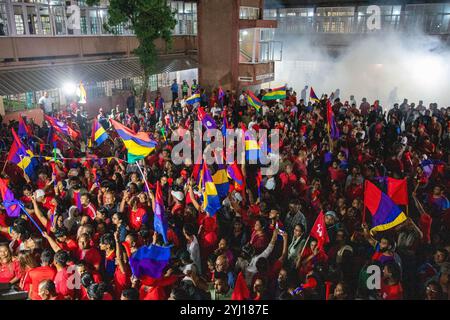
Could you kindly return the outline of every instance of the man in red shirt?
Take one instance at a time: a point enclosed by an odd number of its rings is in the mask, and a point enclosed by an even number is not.
[[[99,270],[102,258],[98,250],[92,247],[91,246],[91,238],[86,232],[80,235],[78,242],[78,249],[75,256],[78,260],[83,260],[90,266],[98,270]]]
[[[56,273],[56,271],[51,265],[53,258],[52,252],[48,248],[42,252],[41,257],[41,266],[34,268],[29,271],[29,297],[32,300],[40,300],[41,298],[39,295],[39,285],[42,281],[47,280],[54,280]]]
[[[130,202],[129,213],[129,225],[131,229],[135,231],[139,231],[143,223],[147,222],[147,214],[144,208],[139,208],[138,205],[138,199],[137,197],[133,197]]]
[[[59,294],[56,291],[54,282],[50,280],[44,280],[39,284],[39,288],[38,290],[40,299],[43,300],[64,300],[64,298]]]
[[[54,279],[55,289],[56,287],[56,293],[62,296],[65,300],[70,300],[74,299],[74,288],[70,286],[71,282],[69,279],[70,275],[67,269],[67,263],[69,260],[69,254],[65,251],[61,250],[56,252],[54,257],[54,261],[53,263],[56,268],[57,272]]]
[[[88,193],[84,193],[80,196],[80,200],[82,207],[82,214],[89,217],[93,220],[95,219],[96,213],[96,209],[94,205],[91,202],[89,198],[89,194]]]

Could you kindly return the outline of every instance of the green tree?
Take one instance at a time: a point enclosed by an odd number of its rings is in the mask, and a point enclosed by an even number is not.
[[[134,33],[138,40],[139,46],[134,50],[134,54],[138,57],[143,70],[144,78],[142,92],[142,101],[145,101],[145,95],[149,82],[149,78],[153,71],[157,60],[157,54],[154,42],[158,39],[163,39],[170,48],[172,41],[172,31],[176,25],[176,21],[169,5],[166,0],[109,0],[108,19],[105,25],[106,30],[114,34],[116,32],[114,27],[121,25],[128,25]],[[100,0],[86,0],[87,4],[91,6],[100,4]]]

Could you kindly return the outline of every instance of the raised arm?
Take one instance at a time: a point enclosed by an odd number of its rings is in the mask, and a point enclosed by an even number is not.
[[[47,239],[52,249],[55,253],[61,250],[61,249],[53,238],[44,231],[43,234],[42,234],[45,239]]]
[[[362,225],[364,238],[367,240],[372,247],[375,247],[377,243],[377,240],[373,238],[373,237],[369,231],[367,224],[364,224]]]
[[[282,233],[283,241],[283,250],[281,255],[278,260],[281,262],[284,262],[287,256],[288,252],[288,236],[286,232],[284,232]]]
[[[43,213],[41,211],[39,207],[35,198],[35,197],[34,193],[31,197],[34,210],[35,213],[41,223],[45,226],[47,225],[48,221],[47,217],[45,217]]]

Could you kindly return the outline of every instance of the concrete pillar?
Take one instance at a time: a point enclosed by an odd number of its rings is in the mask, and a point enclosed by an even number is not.
[[[220,84],[224,90],[230,89],[231,90],[236,89],[238,84],[239,50],[239,0],[198,0],[198,44],[199,66],[199,84],[209,92]]]

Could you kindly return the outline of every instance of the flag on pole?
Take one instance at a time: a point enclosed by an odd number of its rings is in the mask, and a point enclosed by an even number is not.
[[[128,152],[128,162],[133,163],[139,160],[144,158],[152,152],[156,148],[157,143],[150,138],[148,134],[143,132],[135,133],[133,131],[122,124],[110,118],[110,121],[117,132],[121,138]]]
[[[218,169],[212,177],[214,183],[216,187],[218,194],[221,199],[225,198],[228,194],[229,190],[229,181],[227,176],[227,172],[224,164],[218,164]]]
[[[250,298],[250,292],[242,272],[239,272],[238,276],[237,277],[233,292],[231,298],[231,300],[246,300]]]
[[[28,175],[32,180],[35,175],[35,168],[37,165],[37,160],[34,155],[32,151],[23,145],[13,128],[12,127],[13,142],[12,144],[6,160],[12,162],[24,171],[24,173]]]
[[[254,94],[254,93],[249,90],[247,90],[247,102],[252,106],[259,112],[262,106],[262,101],[257,98]]]
[[[221,104],[223,104],[224,99],[225,95],[225,94],[221,86],[219,86],[218,93],[218,99]]]
[[[22,139],[33,136],[32,135],[32,131],[30,127],[26,124],[22,116],[20,116],[19,119],[18,136]]]
[[[284,86],[282,87],[272,89],[272,91],[267,93],[262,97],[262,101],[267,101],[281,99],[279,100],[286,99],[286,87]]]
[[[316,220],[311,230],[310,235],[311,236],[315,238],[317,240],[319,249],[321,249],[330,241],[326,227],[325,221],[325,217],[323,211],[321,211],[316,219]]]
[[[309,99],[313,101],[314,102],[318,102],[316,103],[320,102],[320,101],[317,96],[312,87],[311,86],[310,91]]]
[[[102,144],[103,142],[107,140],[109,136],[101,124],[95,119],[93,121],[93,126],[92,130],[91,141],[95,141],[97,145],[98,146]]]
[[[55,131],[63,134],[70,137],[72,140],[76,140],[82,135],[78,131],[73,129],[65,123],[58,120],[50,116],[46,115],[44,115],[45,120],[48,121]]]
[[[155,201],[154,224],[154,230],[162,235],[165,243],[167,243],[167,227],[168,229],[165,213],[164,207],[163,196],[161,186],[159,181],[158,180],[156,186]]]
[[[217,127],[214,119],[210,118],[212,117],[206,113],[202,107],[199,107],[198,110],[198,119],[202,122],[203,126],[207,129],[217,129]]]
[[[192,97],[187,98],[185,102],[190,105],[192,105],[196,103],[199,103],[201,101],[201,97],[200,93],[196,93],[191,96]]]
[[[364,197],[364,204],[372,215],[372,226],[371,231],[384,231],[392,228],[402,223],[407,220],[405,213],[395,204],[389,196],[384,193],[370,181],[366,180],[365,182]]]
[[[208,213],[212,216],[216,213],[218,209],[220,209],[221,205],[217,190],[210,173],[206,164],[206,162],[203,162],[203,166],[201,174],[201,183],[203,198],[202,208]]]

